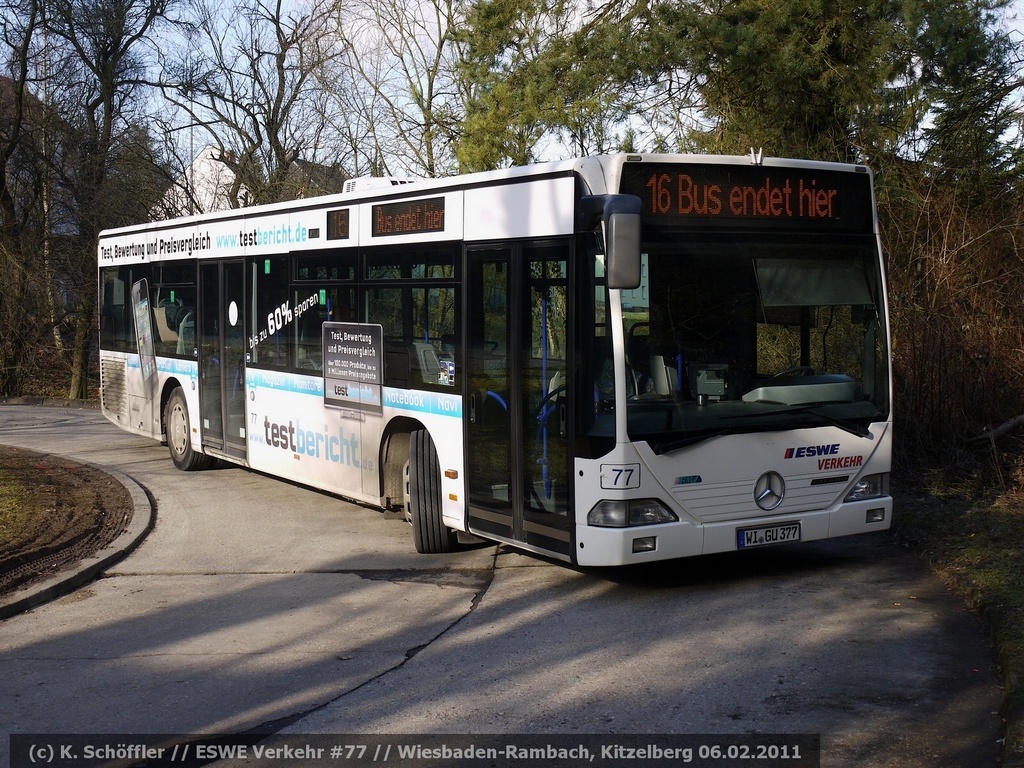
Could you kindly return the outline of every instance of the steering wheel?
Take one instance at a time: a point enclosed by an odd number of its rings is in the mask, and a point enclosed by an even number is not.
[[[538,404],[534,412],[534,416],[538,423],[542,422],[546,422],[553,410],[547,411],[547,405],[552,399],[565,392],[566,386],[561,386],[552,390],[545,395]]]

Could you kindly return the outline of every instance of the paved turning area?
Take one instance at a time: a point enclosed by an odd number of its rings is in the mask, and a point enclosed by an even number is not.
[[[152,501],[153,527],[141,545],[91,583],[0,623],[0,764],[9,765],[8,733],[228,733],[260,728],[293,733],[820,733],[823,766],[944,768],[997,766],[999,687],[990,645],[977,620],[948,595],[923,564],[882,537],[858,537],[625,569],[577,570],[490,544],[442,556],[415,555],[408,526],[371,509],[235,467],[185,474],[174,469],[163,446],[121,432],[92,410],[0,405],[0,443],[53,453],[121,473]]]

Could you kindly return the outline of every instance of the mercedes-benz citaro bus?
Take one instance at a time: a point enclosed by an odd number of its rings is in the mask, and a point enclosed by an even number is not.
[[[420,553],[447,552],[461,539],[484,538],[580,565],[618,565],[829,538],[890,527],[891,370],[885,275],[869,168],[856,165],[751,157],[626,154],[569,160],[440,179],[358,179],[344,193],[104,231],[98,242],[102,411],[124,430],[165,441],[177,467],[198,471],[216,458],[384,509],[404,510]]]

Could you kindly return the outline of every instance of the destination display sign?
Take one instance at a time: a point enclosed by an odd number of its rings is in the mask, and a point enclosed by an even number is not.
[[[332,210],[327,212],[327,240],[349,239],[350,235],[350,209],[344,209]]]
[[[639,196],[643,202],[642,215],[645,224],[657,226],[709,227],[721,226],[766,229],[811,229],[870,232],[873,224],[870,178],[868,173],[795,168],[706,164],[628,163],[623,166],[620,192]]]
[[[372,237],[443,232],[445,228],[445,197],[433,198],[382,204],[372,206]]]
[[[324,405],[382,414],[383,348],[383,330],[380,324],[325,322],[323,326],[324,376]]]

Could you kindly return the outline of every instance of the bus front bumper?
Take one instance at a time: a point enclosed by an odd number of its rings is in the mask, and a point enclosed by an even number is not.
[[[624,565],[709,554],[737,551],[745,541],[745,548],[772,546],[778,543],[803,542],[887,530],[891,524],[893,501],[889,495],[860,501],[841,503],[837,508],[788,514],[784,516],[746,519],[700,525],[687,521],[644,526],[613,528],[593,526],[579,526],[575,554],[578,565]],[[768,531],[771,535],[744,535],[745,531]],[[798,536],[793,536],[793,525],[798,525]]]

